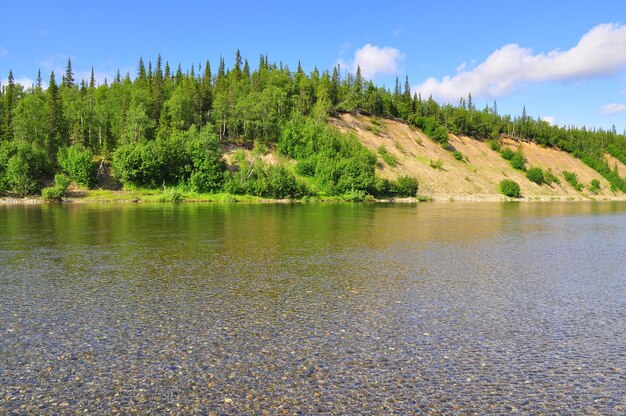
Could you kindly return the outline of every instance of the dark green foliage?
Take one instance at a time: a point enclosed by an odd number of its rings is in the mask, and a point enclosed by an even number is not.
[[[199,192],[209,193],[218,191],[223,185],[226,166],[222,157],[217,136],[208,129],[201,129],[196,135],[194,129],[190,130],[187,146],[190,155],[192,171],[189,177],[189,184],[192,189]]]
[[[378,152],[386,163],[391,167],[395,167],[397,164],[397,158],[387,150],[385,146],[381,145],[378,149]]]
[[[395,182],[387,179],[377,178],[377,179],[374,185],[373,193],[376,197],[383,198],[406,197],[414,197],[417,195],[418,185],[417,179],[407,176],[400,176]]]
[[[432,117],[421,117],[417,116],[412,119],[412,123],[416,126],[422,129],[428,137],[444,146],[448,144],[449,137],[448,136],[448,129],[438,123],[436,119]]]
[[[539,167],[532,167],[527,171],[526,175],[529,180],[536,183],[536,184],[541,185],[544,183],[545,179],[543,170]]]
[[[245,194],[269,198],[300,198],[309,194],[307,187],[296,180],[295,176],[284,167],[280,166],[269,166],[258,159],[252,163],[246,161],[242,161],[237,172],[230,174],[225,184],[225,191],[235,194]]]
[[[50,168],[45,153],[40,149],[26,142],[13,142],[9,143],[0,144],[0,192],[6,191],[10,191],[19,196],[24,196],[37,193],[41,188],[41,183],[44,176],[50,172]]]
[[[464,160],[464,156],[463,155],[460,151],[454,150],[452,153],[453,157],[458,161],[462,161]]]
[[[76,144],[69,147],[60,149],[58,155],[58,162],[61,169],[64,172],[68,175],[70,179],[83,186],[90,187],[95,179],[95,170],[96,166],[93,162],[93,155],[91,151],[81,145],[76,145]]]
[[[526,171],[526,165],[525,167],[526,160],[521,150],[518,150],[513,156],[510,160],[510,162],[512,167],[517,170]]]
[[[501,144],[496,140],[490,140],[489,143],[491,149],[499,152],[501,148]]]
[[[563,171],[562,174],[565,180],[576,190],[580,192],[583,188],[583,185],[578,182],[578,179],[576,173],[567,171]]]
[[[505,179],[500,182],[499,188],[501,193],[508,197],[517,198],[521,197],[521,191],[520,187],[518,183],[514,181]]]
[[[346,72],[338,65],[331,70],[304,72],[300,64],[294,73],[262,56],[256,69],[251,68],[246,59],[237,52],[234,68],[228,69],[221,58],[215,76],[208,61],[196,73],[196,66],[186,70],[179,66],[173,73],[167,63],[163,72],[161,56],[157,56],[155,65],[140,58],[137,78],[116,76],[112,83],[97,86],[93,74],[89,80],[75,80],[70,60],[59,87],[52,73],[49,86],[44,92],[38,75],[36,88],[26,88],[16,83],[10,70],[0,104],[0,148],[21,140],[46,151],[49,164],[54,164],[59,150],[75,143],[108,160],[113,156],[117,174],[127,185],[161,188],[163,184],[206,192],[222,189],[224,185],[223,163],[212,149],[207,154],[190,144],[192,137],[184,135],[195,128],[213,133],[218,146],[242,145],[250,149],[255,140],[297,160],[296,173],[307,177],[320,193],[335,195],[350,192],[352,196],[376,192],[374,173],[376,155],[369,152],[356,140],[341,134],[326,125],[327,117],[345,111],[366,113],[372,116],[400,118],[420,128],[433,140],[447,148],[449,132],[490,140],[491,149],[500,150],[499,140],[504,137],[559,148],[582,160],[606,178],[613,190],[626,191],[626,181],[603,159],[606,152],[626,164],[626,137],[611,130],[558,127],[530,116],[524,108],[521,116],[499,115],[496,103],[481,110],[477,109],[471,95],[460,100],[458,105],[440,105],[431,97],[411,96],[408,80],[404,81],[404,92],[399,80],[391,91],[363,79],[359,73],[341,76]],[[9,187],[5,173],[9,158],[5,158],[0,173],[0,189]],[[22,155],[13,160],[11,172],[16,176],[26,156]],[[514,159],[514,151],[504,149],[501,154],[508,160]],[[372,121],[371,130],[379,134],[381,126]],[[518,157],[516,164],[518,169],[524,169],[525,162]],[[544,171],[546,183],[554,183]],[[33,188],[25,181],[22,189]]]
[[[55,177],[53,186],[42,189],[42,198],[47,201],[53,202],[60,201],[64,195],[71,181],[71,180],[67,175],[61,174],[57,174]]]
[[[55,186],[44,188],[43,187],[41,195],[43,200],[51,202],[55,202],[60,201],[64,193],[64,190]]]
[[[502,148],[501,154],[502,158],[506,159],[504,160],[509,160],[509,161],[514,157],[515,153],[512,149],[508,148],[504,148],[503,150]]]
[[[204,192],[212,192],[218,190],[223,183],[225,164],[222,158],[217,137],[211,131],[209,126],[199,131],[193,128],[185,132],[176,132],[167,138],[141,143],[135,143],[122,146],[118,148],[114,155],[113,162],[113,169],[116,176],[123,182],[131,186],[140,187],[156,188],[162,185],[176,185],[186,183],[195,191]]]
[[[288,122],[284,127],[278,143],[278,151],[299,160],[296,166],[296,172],[306,176],[314,176],[317,183],[322,191],[330,195],[339,195],[352,191],[358,191],[369,192],[373,187],[375,180],[375,169],[376,157],[370,152],[352,135],[345,136],[323,124],[316,123],[310,119],[297,118]]]
[[[597,179],[593,179],[591,182],[589,189],[592,193],[597,194],[600,190],[600,181]]]
[[[417,193],[418,189],[418,182],[415,178],[407,176],[399,176],[396,182],[395,189],[395,195],[399,197],[415,197]]]

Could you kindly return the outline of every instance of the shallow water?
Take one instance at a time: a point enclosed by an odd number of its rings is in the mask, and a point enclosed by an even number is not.
[[[277,205],[232,204],[16,206],[0,207],[0,414],[200,413],[205,414],[498,414],[622,414],[626,412],[626,203],[570,203],[429,203],[412,205],[352,204]]]

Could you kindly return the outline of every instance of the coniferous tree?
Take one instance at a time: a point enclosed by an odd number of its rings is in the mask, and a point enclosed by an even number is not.
[[[168,62],[166,61],[164,72],[164,77],[165,79],[169,79],[171,76],[171,72],[170,67]]]
[[[47,119],[48,137],[46,138],[45,145],[46,151],[49,157],[53,159],[55,157],[59,147],[63,145],[65,140],[65,131],[63,115],[63,110],[61,100],[55,78],[54,70],[52,71],[50,77],[49,85],[47,91]]]
[[[236,53],[235,60],[235,64],[233,70],[234,79],[238,81],[241,77],[242,73],[241,67],[242,63],[242,58],[239,49],[238,49]]]
[[[139,60],[138,69],[138,80],[143,81],[147,80],[145,67],[144,64],[142,57],[140,56]]]
[[[3,126],[2,129],[4,133],[6,139],[10,140],[13,136],[12,127],[12,115],[13,109],[15,105],[15,90],[14,77],[11,69],[10,68],[7,80],[7,85],[5,89],[4,110],[4,117],[2,121]]]
[[[331,84],[329,93],[332,105],[335,106],[339,103],[339,95],[340,73],[340,66],[338,65],[333,68],[332,78],[331,79]]]
[[[163,85],[164,81],[161,66],[161,55],[158,53],[157,60],[151,90],[153,107],[152,118],[154,121],[159,120],[162,106],[164,101],[163,92]]]
[[[72,68],[71,58],[68,58],[68,60],[65,72],[62,78],[62,86],[66,88],[70,88],[73,87],[74,83],[74,76]]]

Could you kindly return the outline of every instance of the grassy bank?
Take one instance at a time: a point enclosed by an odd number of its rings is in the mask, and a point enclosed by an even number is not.
[[[419,202],[432,201],[430,197],[418,195],[414,198],[376,199],[370,196],[364,198],[360,195],[348,194],[337,196],[322,195],[305,197],[300,199],[276,199],[266,198],[250,195],[238,195],[227,193],[208,193],[186,192],[173,188],[163,189],[135,189],[115,191],[111,190],[71,190],[58,202],[65,203],[128,203],[151,202],[192,202],[229,203],[297,203],[320,202],[387,202],[391,201],[402,202]],[[32,196],[27,198],[8,197],[0,198],[0,204],[8,205],[13,204],[25,204],[54,203],[39,197]]]

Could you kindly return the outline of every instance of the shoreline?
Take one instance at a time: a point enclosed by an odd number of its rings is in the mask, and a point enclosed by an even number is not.
[[[622,195],[600,196],[593,198],[585,195],[573,196],[564,196],[544,195],[515,198],[510,198],[497,194],[445,194],[421,195],[417,197],[401,198],[379,199],[374,198],[361,201],[348,200],[337,197],[314,197],[299,199],[276,199],[264,198],[246,195],[212,194],[195,195],[177,200],[167,200],[159,191],[81,191],[56,202],[47,201],[37,196],[31,196],[22,198],[14,197],[0,197],[0,205],[38,205],[47,204],[54,205],[85,204],[92,203],[97,204],[162,203],[245,203],[272,204],[321,203],[351,203],[355,202],[378,203],[465,202],[605,202],[626,202],[626,194]]]

